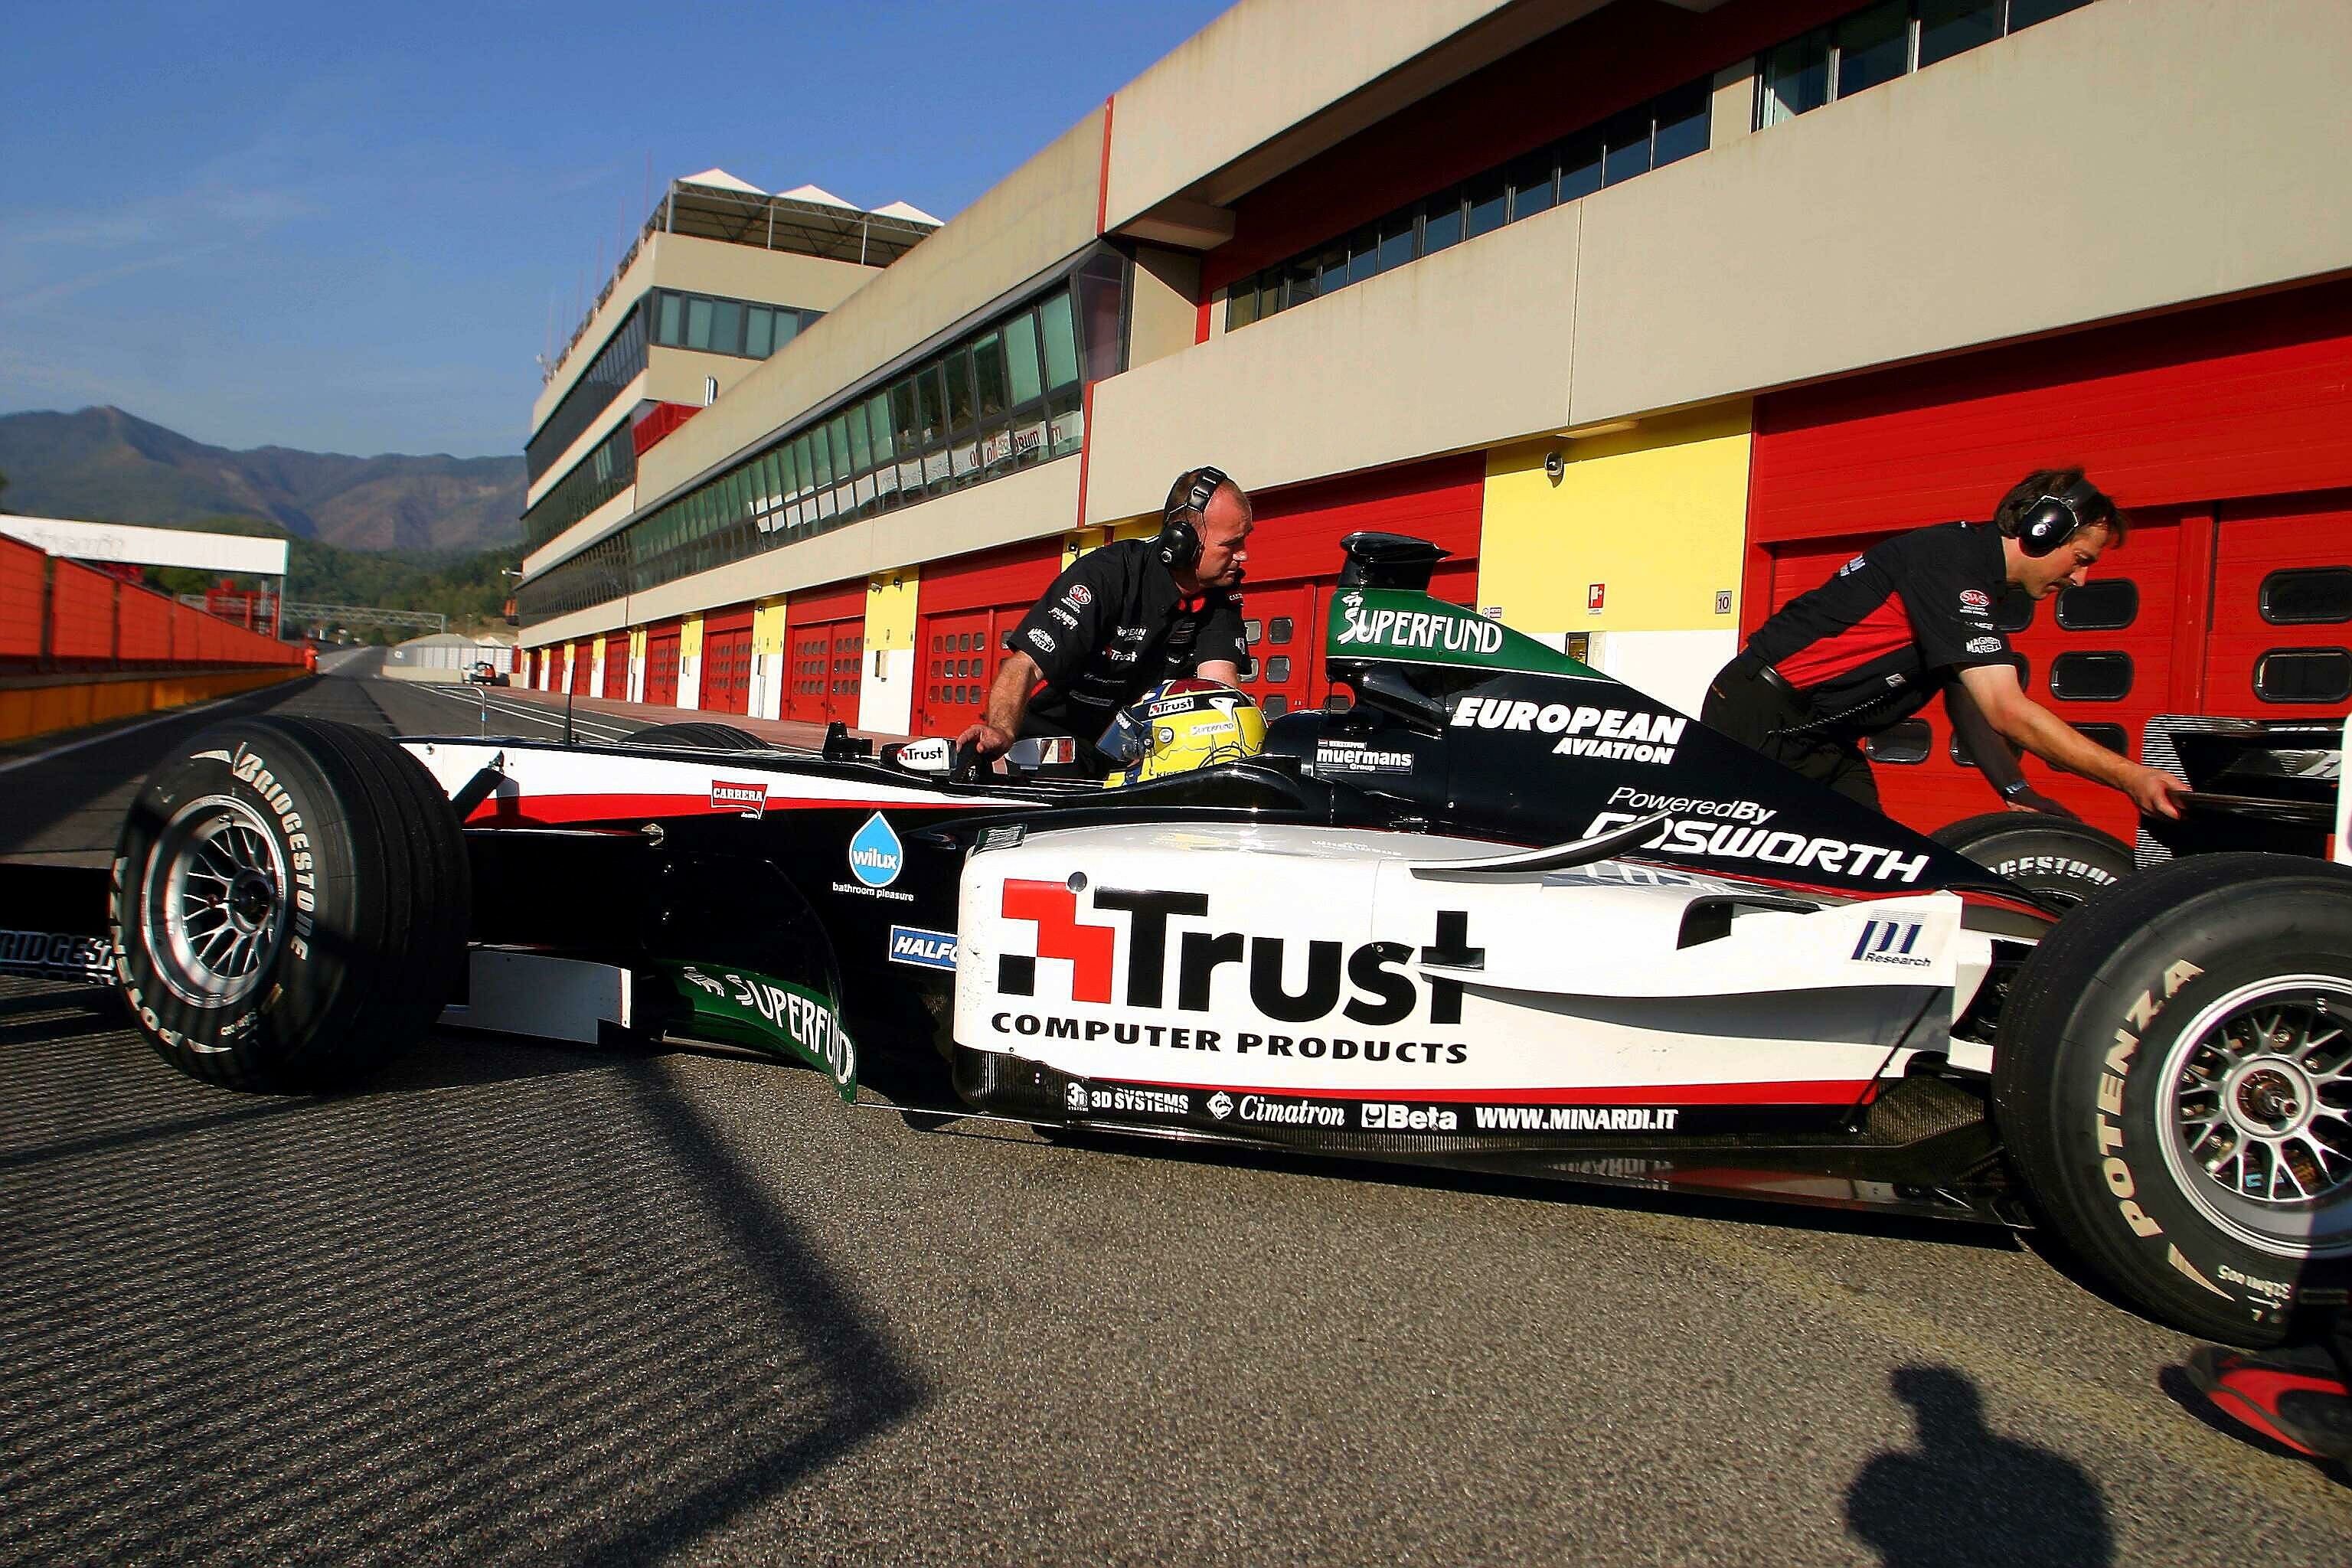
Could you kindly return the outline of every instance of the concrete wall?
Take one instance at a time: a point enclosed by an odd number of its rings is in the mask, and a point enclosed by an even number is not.
[[[1338,10],[1317,0],[1242,0],[1118,92],[1106,196],[1107,226],[1115,229],[1154,205],[1278,140],[1429,52],[1464,40],[1462,35],[1503,14],[1517,36],[1533,37],[1599,7],[1601,1],[1414,0],[1411,4],[1360,5]],[[1408,84],[1373,112],[1389,111],[1479,63],[1491,52],[1473,49],[1469,59],[1423,84]],[[1354,128],[1344,121],[1283,154],[1283,167],[1300,161]]]
[[[638,489],[650,505],[800,418],[854,382],[1078,250],[1095,237],[1096,199],[1101,156],[1102,116],[1098,110],[1045,148],[776,355],[758,366],[725,398],[656,447],[641,465]]]
[[[1255,489],[1476,447],[1559,426],[1567,416],[1580,208],[1571,205],[1509,226],[1098,384],[1095,390],[1087,523],[1156,512],[1171,475],[1192,461],[1213,461]]]

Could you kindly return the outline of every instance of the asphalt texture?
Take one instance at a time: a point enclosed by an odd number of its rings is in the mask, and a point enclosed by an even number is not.
[[[46,982],[0,983],[0,1562],[1741,1563],[2338,1564],[2352,1560],[2348,1479],[2224,1430],[2176,1371],[2191,1342],[2109,1305],[2001,1233],[1681,1199],[1040,1138],[972,1121],[921,1131],[888,1109],[844,1108],[818,1076],[719,1052],[611,1053],[437,1033],[363,1092],[320,1100],[231,1095],[179,1077],[148,1053],[105,993]],[[0,854],[100,861],[138,774],[213,716],[275,705],[408,732],[475,732],[481,698],[369,679],[366,658],[330,676],[37,759],[0,753]]]

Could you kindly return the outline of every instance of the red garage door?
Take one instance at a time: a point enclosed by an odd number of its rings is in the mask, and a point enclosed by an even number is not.
[[[862,579],[792,597],[787,607],[787,718],[817,724],[838,721],[853,726],[857,723],[862,679],[866,585]]]
[[[1015,626],[1061,569],[1058,541],[1049,539],[927,564],[920,582],[916,644],[919,677],[911,731],[918,735],[954,735],[982,717],[986,696]]]
[[[676,706],[680,663],[681,628],[676,622],[649,628],[647,640],[646,678],[643,702],[656,706]]]
[[[605,644],[604,679],[601,695],[607,699],[625,700],[627,694],[630,649],[630,636],[625,632],[607,637]]]
[[[1333,693],[1321,659],[1330,600],[1343,563],[1340,540],[1354,531],[1391,531],[1428,539],[1454,552],[1437,569],[1430,590],[1436,595],[1465,605],[1474,601],[1485,477],[1484,454],[1470,455],[1275,491],[1255,498],[1256,527],[1249,542],[1248,577],[1244,586],[1244,632],[1252,659],[1243,668],[1243,688],[1257,696],[1269,716],[1328,702]]]
[[[1959,516],[1984,517],[2007,487],[2032,468],[2079,461],[2127,510],[2129,540],[2095,567],[2089,585],[2029,606],[2013,595],[2003,613],[2037,700],[2096,739],[2137,755],[2145,719],[2160,711],[2269,716],[2343,713],[2352,699],[2352,658],[2338,612],[2352,623],[2352,286],[2333,284],[1776,395],[1758,401],[1749,515],[1746,630],[1876,537]],[[1993,806],[1991,795],[1952,763],[1950,730],[1937,705],[1903,740],[1920,762],[1881,761],[1881,791],[1892,814],[1923,829]],[[2120,795],[2029,761],[2028,777],[2101,826],[2129,838],[2134,817]]]
[[[731,714],[747,714],[751,669],[751,611],[747,607],[705,616],[701,674],[697,705],[701,710]]]

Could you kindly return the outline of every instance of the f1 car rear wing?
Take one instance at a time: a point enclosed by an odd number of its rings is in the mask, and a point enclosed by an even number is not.
[[[2192,788],[2180,821],[2142,818],[2136,856],[2142,867],[2186,854],[2231,850],[2262,850],[2352,862],[2347,847],[2352,805],[2340,786],[2343,755],[2352,737],[2352,719],[2253,720],[2165,713],[2147,720],[2143,733],[2143,761],[2184,781]]]

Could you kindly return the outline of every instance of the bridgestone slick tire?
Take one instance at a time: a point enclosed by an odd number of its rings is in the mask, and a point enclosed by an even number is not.
[[[773,743],[740,728],[711,721],[687,721],[652,727],[628,736],[625,743],[632,745],[664,745],[720,751],[760,751],[772,749]]]
[[[329,1090],[357,1082],[417,1039],[457,990],[470,917],[470,875],[460,826],[446,797],[416,759],[388,739],[341,724],[291,716],[238,720],[205,730],[145,782],[124,825],[112,868],[110,910],[121,991],[141,1031],[163,1059],[194,1077],[232,1089],[275,1092]]]
[[[2195,1334],[2249,1346],[2273,1344],[2291,1335],[2298,1310],[2341,1305],[2352,1276],[2352,1187],[2339,1164],[2310,1198],[2282,1202],[2273,1163],[2262,1197],[2251,1198],[2205,1164],[2222,1147],[2185,1131],[2226,1105],[2273,1113],[2290,1101],[2248,1074],[2267,1065],[2243,1053],[2291,1037],[2313,1043],[2278,1047],[2268,1078],[2284,1083],[2311,1061],[2328,1087],[2302,1100],[2347,1108],[2343,1051],[2352,1048],[2352,869],[2293,856],[2224,854],[2189,858],[2144,872],[2058,922],[2018,975],[2002,1015],[1994,1068],[1993,1116],[2038,1215],[2067,1253],[2149,1316]],[[2222,1025],[2266,1016],[2283,1031],[2240,1026],[2231,1043]],[[2218,1038],[2239,1054],[2220,1058],[2199,1046]],[[2329,1005],[2298,1010],[2295,996],[2322,997]],[[2343,1143],[2342,1121],[2328,1119],[2326,1137]],[[2250,1148],[2258,1141],[2230,1131],[2231,1144]]]
[[[2137,871],[2133,848],[2099,829],[2058,816],[2033,813],[1997,812],[1963,819],[1938,828],[1931,836],[1936,841],[2035,893],[2071,908],[2103,895]]]

